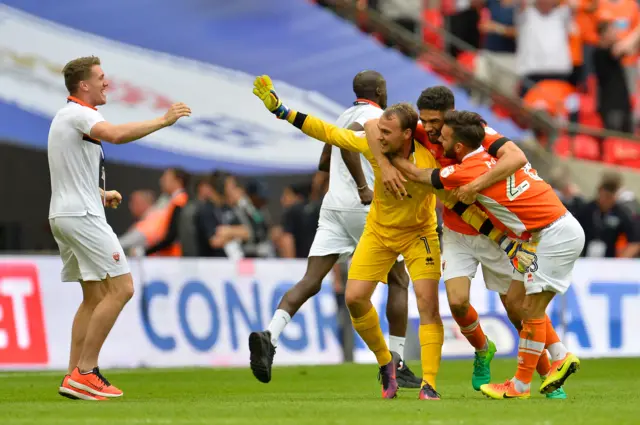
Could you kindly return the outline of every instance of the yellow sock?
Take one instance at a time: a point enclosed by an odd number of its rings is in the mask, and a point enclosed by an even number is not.
[[[442,324],[429,324],[427,325],[420,325],[419,330],[419,336],[421,348],[421,359],[423,375],[423,381],[428,382],[435,390],[436,386],[436,377],[440,366],[442,349],[444,338],[444,330]]]
[[[351,317],[354,328],[358,333],[370,349],[375,355],[380,366],[383,366],[387,364],[391,361],[392,357],[387,345],[379,323],[379,318],[377,312],[373,306],[364,316],[357,318]]]

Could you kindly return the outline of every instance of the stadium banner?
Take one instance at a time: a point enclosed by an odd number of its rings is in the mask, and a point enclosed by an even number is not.
[[[181,259],[131,258],[130,263],[136,286],[134,298],[128,303],[103,348],[100,363],[104,367],[247,366],[249,357],[247,340],[250,331],[264,329],[283,294],[305,273],[306,260],[246,260],[239,262],[209,259]],[[81,291],[77,284],[60,282],[61,260],[52,256],[0,256],[0,369],[63,369],[67,367],[71,323],[81,299]],[[640,341],[632,335],[640,318],[640,310],[636,308],[640,295],[640,263],[632,260],[582,260],[576,265],[573,285],[566,295],[555,300],[548,310],[561,336],[572,351],[582,357],[640,356]],[[342,354],[336,324],[336,303],[331,280],[327,278],[321,292],[301,308],[281,337],[275,359],[275,365],[330,364],[342,362]],[[517,344],[517,334],[507,319],[497,294],[485,291],[480,270],[472,285],[472,303],[479,312],[485,332],[496,341],[500,356],[515,356]],[[446,306],[446,295],[441,284],[440,301],[445,329],[444,358],[471,358],[472,350],[461,335]],[[381,284],[374,295],[374,304],[379,312],[385,333],[389,328],[384,318],[386,287]],[[357,337],[356,362],[375,362],[374,357]],[[410,290],[410,324],[417,327],[418,319],[414,296]]]
[[[297,129],[274,118],[252,93],[254,76],[240,71],[145,49],[83,32],[42,19],[7,6],[0,6],[0,102],[29,113],[12,122],[50,120],[65,103],[68,94],[61,73],[63,66],[72,58],[91,55],[99,56],[109,85],[107,93],[108,103],[99,108],[105,119],[118,124],[155,118],[164,114],[172,103],[183,102],[191,107],[193,116],[143,139],[134,145],[113,149],[105,146],[107,159],[158,167],[174,164],[193,171],[209,171],[215,167],[246,174],[277,173],[310,173],[315,171],[323,144],[311,140]],[[345,107],[318,93],[276,81],[278,91],[290,107],[333,122]],[[0,126],[0,136],[42,148],[46,147],[47,136],[33,130],[39,125],[22,126],[17,135],[10,126]]]

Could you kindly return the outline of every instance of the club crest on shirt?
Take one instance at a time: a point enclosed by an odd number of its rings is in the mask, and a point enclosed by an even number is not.
[[[116,263],[119,263],[120,259],[120,253],[118,252],[114,252],[112,255],[113,258]]]
[[[455,170],[454,166],[451,165],[446,167],[441,170],[440,175],[441,177],[446,178],[450,176]]]

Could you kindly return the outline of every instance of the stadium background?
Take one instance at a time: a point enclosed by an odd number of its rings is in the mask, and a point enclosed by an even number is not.
[[[99,55],[111,84],[108,104],[100,109],[108,120],[118,123],[159,116],[170,102],[183,101],[191,106],[195,115],[176,126],[128,146],[105,146],[108,187],[121,191],[126,204],[106,216],[118,235],[123,235],[136,224],[127,203],[134,191],[149,190],[159,196],[153,208],[163,209],[165,200],[157,182],[168,167],[178,167],[192,174],[187,189],[197,203],[196,179],[218,170],[221,196],[229,175],[236,176],[243,194],[248,194],[270,227],[262,242],[270,247],[264,258],[170,258],[130,256],[137,291],[105,344],[101,361],[102,368],[221,366],[248,366],[248,332],[265,327],[281,295],[304,274],[305,260],[285,257],[280,240],[290,206],[281,195],[290,190],[297,201],[317,210],[321,198],[313,194],[327,182],[316,171],[322,146],[272,118],[251,95],[251,79],[258,74],[271,74],[282,97],[295,108],[333,121],[353,100],[351,78],[362,69],[377,69],[388,79],[389,102],[414,101],[424,87],[447,83],[455,90],[457,109],[476,109],[494,128],[520,144],[541,175],[563,192],[569,183],[586,203],[595,197],[602,175],[613,170],[621,177],[625,203],[638,224],[635,198],[640,192],[640,148],[633,136],[594,126],[591,118],[574,123],[549,111],[536,110],[514,95],[505,95],[474,76],[471,59],[479,53],[449,33],[443,4],[424,3],[417,36],[361,2],[328,2],[328,9],[304,0],[263,0],[155,2],[114,0],[107,3],[75,1],[6,0],[0,7],[0,197],[4,202],[0,214],[0,370],[66,368],[70,325],[80,294],[76,287],[59,283],[60,263],[46,219],[50,193],[46,152],[48,124],[66,96],[59,70],[70,57]],[[640,342],[633,332],[640,321],[640,264],[637,259],[584,258],[576,265],[574,285],[567,295],[554,301],[549,313],[569,348],[582,357],[640,357]],[[276,356],[275,365],[335,364],[351,358],[340,343],[349,340],[340,294],[346,270],[338,268],[326,279],[323,291],[303,308],[285,332]],[[485,292],[480,271],[474,281],[472,299],[503,357],[514,357],[518,341],[495,294]],[[443,291],[441,303],[446,325],[445,359],[472,359],[472,351],[451,320]],[[416,302],[411,301],[408,357],[415,359]],[[357,363],[375,361],[356,336],[354,356]],[[470,98],[479,91],[492,99],[479,107]],[[385,287],[375,293],[375,305],[384,312]],[[595,94],[579,90],[583,112]],[[456,58],[449,56],[445,41],[466,52]],[[620,239],[618,253],[630,242]]]

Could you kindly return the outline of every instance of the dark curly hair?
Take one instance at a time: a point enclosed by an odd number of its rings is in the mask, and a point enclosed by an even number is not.
[[[434,86],[423,90],[417,102],[417,106],[419,110],[424,110],[447,111],[455,109],[455,100],[453,92],[448,87],[442,86]]]

